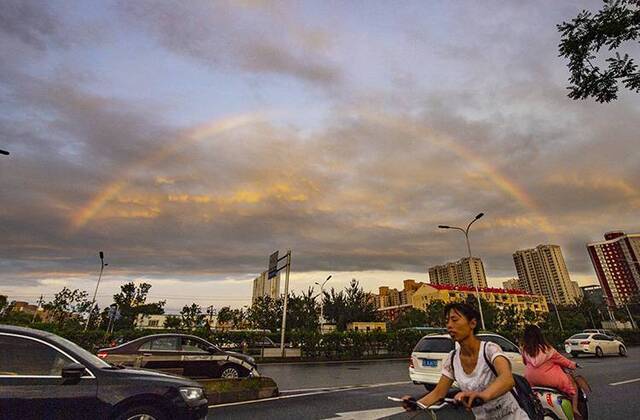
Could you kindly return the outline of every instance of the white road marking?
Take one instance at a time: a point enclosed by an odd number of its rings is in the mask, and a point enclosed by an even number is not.
[[[298,394],[285,395],[281,396],[261,399],[214,405],[207,406],[210,408],[218,408],[223,407],[257,403],[285,399],[307,396],[347,391],[361,389],[373,388],[386,386],[403,385],[413,383],[410,381],[403,381],[399,382],[382,383],[365,385],[354,385],[329,388],[321,388],[317,391],[305,392]]]
[[[398,414],[405,412],[404,408],[398,407],[391,407],[389,408],[385,408],[368,410],[356,411],[340,413],[336,413],[338,417],[329,418],[324,420],[376,420],[381,419]]]
[[[640,378],[634,378],[636,379],[632,379],[618,382],[608,384],[611,386],[614,386],[626,384],[640,381]]]

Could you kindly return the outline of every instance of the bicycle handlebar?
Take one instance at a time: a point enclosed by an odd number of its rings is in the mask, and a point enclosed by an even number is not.
[[[448,406],[451,406],[455,408],[459,408],[465,406],[461,401],[451,398],[445,398],[441,400],[437,403],[429,406],[425,406],[414,398],[406,399],[397,398],[393,397],[388,397],[388,399],[393,401],[405,403],[418,409],[425,410],[439,410]],[[485,403],[485,401],[479,398],[475,398],[472,403],[471,407],[477,407]]]

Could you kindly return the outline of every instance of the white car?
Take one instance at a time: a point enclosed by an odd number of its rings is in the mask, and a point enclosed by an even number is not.
[[[427,390],[432,390],[438,382],[441,376],[442,365],[444,360],[454,347],[454,342],[449,334],[431,334],[423,337],[417,344],[412,353],[409,365],[409,375],[414,384],[423,384]],[[480,340],[491,342],[498,344],[511,363],[513,372],[520,375],[524,375],[524,364],[518,347],[510,341],[500,335],[492,333],[482,333],[477,336]],[[458,386],[454,382],[454,387]]]
[[[581,354],[592,354],[598,357],[609,354],[617,354],[621,356],[626,356],[627,352],[624,343],[610,336],[599,333],[580,333],[572,336],[565,341],[565,351],[574,357],[578,357]]]

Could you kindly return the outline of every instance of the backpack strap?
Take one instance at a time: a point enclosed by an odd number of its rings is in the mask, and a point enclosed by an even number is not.
[[[496,378],[498,377],[498,374],[494,366],[487,355],[486,350],[487,344],[486,340],[483,344],[483,355],[486,363],[489,367]],[[511,388],[510,392],[516,400],[517,401],[518,401],[518,397],[516,392],[515,389],[515,385]]]
[[[454,360],[456,353],[455,342],[454,344],[454,350],[449,354],[451,354],[451,358],[450,365],[451,371],[454,377],[454,382],[455,380],[455,373]]]

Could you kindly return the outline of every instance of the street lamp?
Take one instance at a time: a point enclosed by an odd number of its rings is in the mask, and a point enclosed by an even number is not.
[[[323,310],[324,303],[322,297],[321,299],[321,303],[320,326],[322,332],[322,326],[325,322]],[[322,295],[324,286],[332,277],[330,274],[322,284],[315,282],[315,284],[320,286],[320,294],[315,297]]]
[[[471,251],[469,237],[469,230],[472,224],[479,219],[484,216],[484,213],[479,213],[467,226],[465,229],[456,226],[440,225],[439,224],[438,228],[443,229],[452,229],[459,230],[464,233],[466,239],[466,243],[468,251],[470,268],[471,271],[471,267],[472,255]],[[481,325],[483,330],[485,329],[485,325],[484,320],[482,307],[480,299],[478,286],[477,281],[473,281],[477,301],[479,309],[481,320]],[[471,279],[473,280],[473,275]]]
[[[94,293],[91,307],[87,320],[84,331],[87,331],[88,327],[89,326],[92,313],[95,306],[97,293],[99,285],[104,268],[104,267],[109,265],[104,263],[104,255],[103,251],[99,251],[99,257],[101,261],[101,266],[99,276]]]

